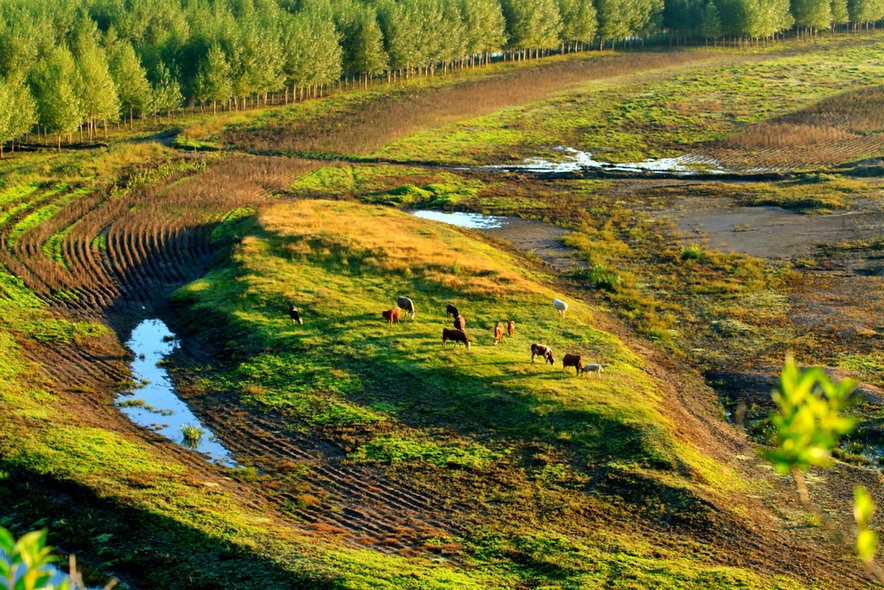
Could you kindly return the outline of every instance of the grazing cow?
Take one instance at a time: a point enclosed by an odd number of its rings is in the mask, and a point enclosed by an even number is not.
[[[511,320],[510,320],[508,324],[508,326],[507,331],[509,336],[513,336],[515,327],[515,322]]]
[[[503,326],[499,321],[494,328],[494,343],[495,345],[499,344],[502,338],[503,334]]]
[[[535,356],[539,356],[545,359],[550,365],[554,365],[554,359],[553,354],[550,348],[546,346],[535,343],[531,344],[531,354],[532,352],[531,362],[534,363]]]
[[[397,299],[397,306],[406,311],[410,313],[410,318],[414,321],[415,313],[415,308],[412,300],[408,298],[400,295]]]
[[[443,347],[447,341],[450,340],[456,343],[463,343],[467,349],[470,349],[470,342],[465,333],[461,330],[443,328],[442,337]]]
[[[465,330],[465,323],[466,325],[465,319],[461,316],[459,315],[455,317],[453,324],[456,329],[463,331]]]
[[[446,313],[447,317],[449,316],[457,318],[460,315],[458,309],[454,305],[450,304],[448,304],[446,309]]]
[[[304,324],[300,316],[297,308],[293,305],[291,305],[289,312],[290,317],[293,324],[297,323],[298,324]]]
[[[565,354],[563,358],[563,373],[569,367],[575,367],[576,372],[575,375],[579,377],[583,365],[581,355]]]
[[[565,302],[558,299],[553,299],[553,305],[556,311],[561,313],[563,319],[564,319],[566,310],[568,309],[568,305]]]
[[[395,307],[390,310],[382,312],[382,317],[388,321],[388,325],[392,326],[394,319],[397,323],[400,319],[400,308]]]
[[[585,376],[591,373],[595,373],[599,379],[601,376],[602,368],[602,364],[588,364],[579,369]]]

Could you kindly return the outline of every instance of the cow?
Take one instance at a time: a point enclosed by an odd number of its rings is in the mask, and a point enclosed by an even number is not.
[[[397,306],[402,309],[410,313],[411,320],[414,320],[415,316],[415,308],[412,300],[408,298],[400,295],[397,299]]]
[[[540,356],[546,360],[550,365],[554,365],[554,359],[552,351],[549,347],[535,343],[531,344],[531,362],[534,363],[535,356]]]
[[[458,309],[453,305],[452,304],[448,304],[446,310],[446,315],[452,317],[457,317],[460,315]]]
[[[503,326],[499,321],[494,328],[494,343],[495,345],[499,344],[502,338],[503,334]]]
[[[595,373],[599,379],[601,376],[602,368],[602,364],[587,364],[578,370],[585,376],[591,373]]]
[[[290,307],[289,313],[292,323],[303,324],[303,322],[300,316],[298,309],[292,304]]]
[[[510,320],[508,324],[507,332],[509,336],[513,336],[515,327],[515,322],[511,320]]]
[[[400,319],[400,308],[394,306],[392,309],[382,312],[382,317],[388,321],[388,325],[392,326],[394,321],[398,322]]]
[[[580,355],[569,354],[565,354],[563,358],[563,373],[569,367],[575,367],[576,372],[575,375],[579,376],[583,366],[582,359]]]
[[[556,311],[561,313],[563,319],[564,319],[566,310],[568,309],[567,303],[558,299],[554,299],[552,303]]]
[[[442,337],[442,341],[443,347],[448,340],[451,340],[456,343],[463,343],[467,349],[470,349],[470,342],[465,333],[461,330],[443,328]]]
[[[465,319],[461,316],[459,315],[455,317],[453,324],[454,328],[464,332],[465,329],[465,323],[466,325]]]

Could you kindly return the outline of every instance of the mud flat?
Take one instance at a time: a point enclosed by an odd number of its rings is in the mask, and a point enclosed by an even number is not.
[[[828,215],[805,215],[774,206],[759,206],[755,207],[733,206],[729,199],[688,198],[680,200],[670,208],[650,214],[654,217],[671,219],[682,236],[685,243],[703,241],[710,248],[722,251],[732,251],[770,260],[784,260],[812,256],[819,245],[838,243],[843,241],[872,239],[884,236],[884,210],[860,210]]]

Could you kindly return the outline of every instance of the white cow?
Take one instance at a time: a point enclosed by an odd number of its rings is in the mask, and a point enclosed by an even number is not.
[[[568,309],[568,305],[565,302],[558,299],[553,299],[553,305],[556,311],[561,313],[563,319],[564,319],[566,310]]]
[[[397,306],[406,311],[410,313],[410,318],[414,321],[415,313],[415,308],[412,300],[408,298],[400,295],[397,299]]]

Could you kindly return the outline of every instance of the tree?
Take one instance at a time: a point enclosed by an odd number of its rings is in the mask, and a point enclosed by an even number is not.
[[[90,139],[94,136],[95,121],[119,117],[120,109],[120,102],[115,84],[111,75],[106,53],[91,39],[81,45],[77,56],[78,74],[78,81],[77,90],[84,113],[89,124]]]
[[[601,48],[606,41],[611,41],[611,43],[628,38],[632,32],[630,28],[630,4],[629,0],[596,0],[596,7],[598,18],[598,37]]]
[[[465,29],[464,41],[467,55],[472,56],[487,56],[487,54],[499,51],[506,42],[506,36],[505,21],[500,4],[495,0],[461,0],[460,9]]]
[[[791,13],[797,26],[806,28],[813,31],[822,29],[829,28],[832,23],[832,0],[791,0]]]
[[[57,134],[57,148],[60,149],[61,135],[72,133],[83,120],[81,104],[76,91],[77,75],[74,59],[70,51],[64,47],[57,47],[44,60],[40,61],[31,73],[31,83],[35,91],[39,116],[39,124],[49,132]]]
[[[843,25],[849,23],[848,0],[832,0],[831,4],[832,22],[833,25]]]
[[[377,13],[375,8],[353,2],[340,4],[334,15],[335,25],[341,37],[342,59],[342,67],[344,75],[355,75],[362,74],[373,75],[381,72],[388,67],[389,59],[384,49],[384,36],[377,19]]]
[[[851,21],[856,25],[864,25],[884,19],[884,0],[848,0],[848,9]]]
[[[332,83],[340,77],[342,70],[342,51],[339,41],[339,36],[330,15],[311,10],[299,13],[287,19],[282,44],[284,60],[282,69],[287,86],[308,86]]]
[[[567,47],[569,42],[589,44],[594,38],[598,27],[596,11],[594,6],[590,0],[558,0],[558,6],[562,21],[561,38],[562,44]]]
[[[556,47],[561,37],[562,23],[556,0],[539,0],[535,2],[524,2],[520,0],[502,0],[502,9],[506,23],[507,45],[508,49],[517,50],[546,49]]]
[[[154,114],[164,111],[168,112],[180,106],[183,99],[181,91],[180,85],[169,69],[164,63],[160,62],[155,68],[151,88],[150,98],[148,102],[147,112]]]
[[[28,86],[23,79],[13,79],[6,83],[8,91],[10,109],[5,136],[0,138],[0,142],[7,141],[14,141],[29,133],[37,122],[37,106]],[[0,155],[2,155],[2,148],[0,148]]]
[[[119,42],[114,49],[109,64],[111,75],[116,85],[119,100],[122,108],[129,113],[130,126],[134,112],[144,113],[151,95],[151,88],[147,78],[146,72],[130,43],[126,42]]]
[[[219,45],[215,44],[210,49],[204,60],[200,64],[195,82],[195,98],[203,104],[212,101],[213,115],[216,111],[216,106],[218,101],[224,102],[232,96],[232,85],[230,79],[230,67],[222,50]]]

